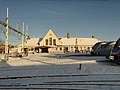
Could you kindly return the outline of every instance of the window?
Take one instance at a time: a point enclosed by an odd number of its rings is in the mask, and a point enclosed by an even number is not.
[[[53,39],[53,45],[56,45],[56,39]]]
[[[86,48],[89,50],[90,50],[90,47]]]
[[[59,49],[62,50],[62,48]]]
[[[71,47],[72,52],[73,51],[73,47]]]
[[[48,45],[48,39],[46,39],[46,45]]]
[[[49,45],[52,45],[52,38],[49,38]]]

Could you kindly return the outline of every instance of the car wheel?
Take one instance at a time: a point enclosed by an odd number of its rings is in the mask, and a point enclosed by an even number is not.
[[[97,55],[101,56],[99,55],[101,55],[99,51]]]
[[[91,55],[95,55],[92,51],[91,54]]]

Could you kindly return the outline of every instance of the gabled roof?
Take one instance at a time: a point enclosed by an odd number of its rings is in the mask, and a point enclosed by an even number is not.
[[[55,35],[56,38],[59,38],[57,36],[52,29],[49,29],[43,38],[42,41],[46,36],[47,35],[50,33],[53,33],[51,34]]]
[[[98,42],[99,42],[99,40],[95,38],[61,38],[61,40],[60,40],[62,43],[62,45],[93,45]]]

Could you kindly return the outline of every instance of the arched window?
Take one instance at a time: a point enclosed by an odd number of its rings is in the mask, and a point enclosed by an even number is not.
[[[49,45],[52,45],[52,38],[49,38]]]
[[[53,39],[53,45],[56,45],[56,39]]]
[[[48,39],[46,39],[46,45],[48,45]]]

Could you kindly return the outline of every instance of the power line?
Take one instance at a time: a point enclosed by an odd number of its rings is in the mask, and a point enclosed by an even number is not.
[[[63,19],[61,18],[66,19],[64,18],[69,19],[77,19],[90,20],[120,20],[120,18],[115,18],[117,17],[113,18],[106,18],[108,17],[104,18],[96,18],[92,17],[94,18],[90,17],[84,17],[72,16],[74,17],[70,16],[66,17],[68,16],[61,17],[63,16],[56,17],[58,16],[54,17],[50,16],[52,17],[44,17],[40,16],[42,17],[10,17],[10,19],[16,19],[14,18],[21,19],[54,19],[52,18],[59,19]]]

